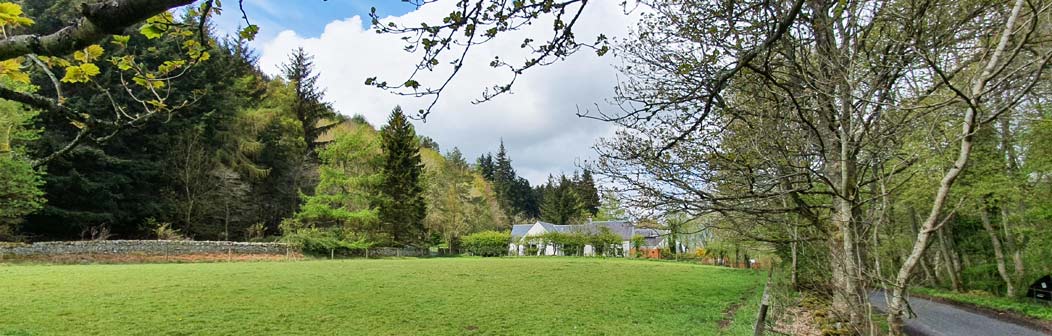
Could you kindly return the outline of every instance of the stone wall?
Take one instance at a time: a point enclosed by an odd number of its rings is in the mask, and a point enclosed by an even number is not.
[[[10,256],[25,257],[82,254],[136,255],[166,255],[221,254],[284,254],[298,251],[283,243],[255,243],[220,241],[178,241],[156,240],[106,240],[104,241],[77,241],[41,242],[25,245],[0,245],[0,256]]]

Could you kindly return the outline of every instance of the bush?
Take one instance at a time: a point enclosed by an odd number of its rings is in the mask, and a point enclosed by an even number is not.
[[[247,241],[257,242],[262,241],[266,238],[266,227],[264,223],[260,222],[252,225],[245,229],[245,236]]]
[[[282,237],[281,241],[297,247],[305,254],[317,256],[344,255],[350,255],[355,250],[361,250],[373,246],[366,238],[358,236],[352,233],[337,229],[304,228],[292,231],[286,231],[286,234]]]
[[[501,256],[506,254],[508,250],[508,246],[510,239],[510,232],[484,231],[465,236],[462,241],[463,247],[470,253],[474,255],[487,257],[496,256]]]
[[[153,232],[158,240],[188,240],[188,238],[183,235],[176,229],[172,228],[170,223],[162,223],[153,218],[147,218],[145,226],[153,228]]]

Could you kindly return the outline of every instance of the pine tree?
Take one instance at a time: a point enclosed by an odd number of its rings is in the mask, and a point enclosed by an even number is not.
[[[499,196],[512,212],[516,212],[512,205],[510,194],[512,191],[512,185],[516,180],[517,176],[511,164],[510,160],[502,139],[494,163],[494,182]]]
[[[420,180],[423,169],[420,154],[420,146],[413,127],[403,113],[400,107],[396,107],[392,112],[387,124],[381,130],[383,157],[383,180],[380,187],[381,192],[379,217],[381,224],[389,234],[394,243],[409,245],[417,244],[424,241],[426,206],[423,195],[423,187]]]
[[[487,180],[494,183],[494,164],[493,159],[491,154],[487,153],[480,156],[477,160],[476,166],[479,173],[481,175]]]
[[[509,155],[502,140],[495,158],[487,154],[480,158],[480,168],[485,169],[492,168],[492,176],[491,181],[500,201],[502,207],[509,216],[517,216],[520,220],[524,218],[535,218],[539,216],[538,200],[529,183],[525,178],[519,177],[514,169]],[[483,170],[484,177],[487,171]]]
[[[578,195],[580,197],[584,210],[594,217],[598,212],[600,204],[600,200],[599,193],[597,189],[592,175],[589,169],[584,169],[580,176],[575,175],[574,185]]]
[[[568,224],[580,220],[584,213],[581,201],[575,190],[572,180],[564,175],[561,175],[557,182],[554,177],[549,176],[548,184],[545,188],[544,197],[540,210],[542,220],[556,224]]]
[[[338,123],[334,122],[327,125],[318,125],[324,118],[336,118],[335,113],[330,105],[324,101],[324,90],[317,87],[318,75],[314,73],[313,56],[309,55],[303,48],[298,48],[290,57],[289,62],[282,67],[284,76],[294,88],[294,97],[291,108],[299,122],[302,129],[303,140],[306,146],[308,158],[317,158],[316,148],[321,144],[317,140],[325,131]]]

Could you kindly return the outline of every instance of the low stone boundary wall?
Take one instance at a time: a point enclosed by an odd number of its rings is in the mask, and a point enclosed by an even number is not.
[[[31,257],[82,254],[133,255],[166,255],[221,254],[265,254],[270,255],[285,254],[298,251],[287,244],[281,243],[258,243],[219,241],[180,241],[158,240],[107,240],[105,241],[73,241],[41,242],[25,245],[0,245],[0,256]]]

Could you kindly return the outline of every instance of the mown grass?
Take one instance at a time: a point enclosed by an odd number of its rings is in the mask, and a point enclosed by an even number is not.
[[[332,335],[460,335],[487,334],[512,335],[745,334],[755,314],[754,301],[763,277],[755,272],[686,264],[614,259],[558,258],[446,258],[438,259],[364,260],[192,264],[0,266],[0,335]],[[746,296],[750,299],[739,311],[730,328],[721,331],[718,325],[728,306]]]
[[[1017,313],[1034,318],[1048,321],[1052,321],[1052,305],[1037,303],[1021,299],[1000,297],[987,294],[971,293],[960,293],[944,290],[925,288],[913,288],[912,292],[935,297],[942,298],[948,300],[967,303],[982,307],[1003,311],[1008,311]]]

